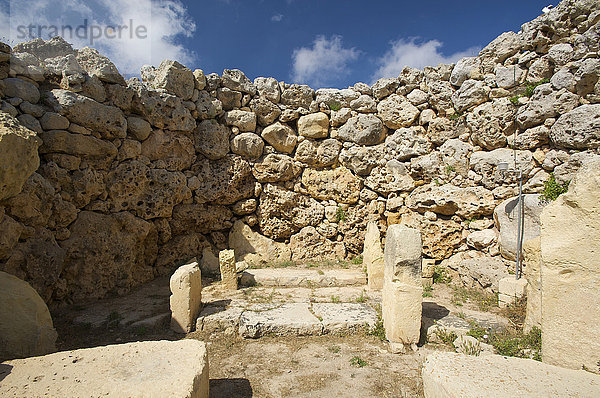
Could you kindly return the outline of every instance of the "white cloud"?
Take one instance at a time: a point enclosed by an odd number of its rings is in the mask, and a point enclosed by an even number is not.
[[[271,19],[272,22],[281,22],[284,16],[281,14],[276,14],[272,16]]]
[[[10,0],[10,9],[0,10],[0,22],[9,21],[1,24],[0,32],[9,39],[12,45],[32,39],[30,32],[37,38],[40,33],[43,40],[55,35],[56,31],[52,27],[58,28],[58,33],[77,48],[88,46],[95,48],[112,60],[124,75],[138,74],[141,66],[145,64],[157,65],[165,58],[173,59],[185,64],[194,61],[195,55],[178,42],[182,37],[191,37],[196,28],[181,0],[65,0],[58,2],[51,0],[32,0],[25,2],[21,0]],[[88,33],[77,35],[76,28],[87,23],[87,28],[79,31]],[[122,27],[113,30],[109,27]],[[33,25],[32,31],[27,29]],[[74,29],[69,31],[68,26]]]
[[[378,61],[379,67],[374,74],[373,79],[397,77],[405,66],[408,66],[421,69],[426,66],[436,66],[441,63],[454,63],[463,57],[476,55],[481,48],[474,47],[446,56],[439,51],[444,44],[437,40],[431,40],[426,42],[420,43],[414,38],[410,39],[401,39],[391,42],[391,47]]]
[[[334,35],[329,39],[324,36],[317,36],[313,43],[312,47],[304,47],[294,50],[292,57],[293,63],[292,79],[296,82],[301,83],[306,83],[315,86],[322,86],[326,85],[330,82],[335,81],[336,77],[346,76],[350,73],[348,64],[358,58],[361,52],[354,48],[344,48],[342,42],[342,37],[338,35]]]

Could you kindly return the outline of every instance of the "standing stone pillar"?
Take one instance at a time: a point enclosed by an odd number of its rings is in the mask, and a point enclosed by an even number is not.
[[[222,283],[225,288],[229,290],[237,290],[238,287],[237,278],[236,262],[235,259],[234,250],[224,250],[219,252],[219,261],[221,277]]]
[[[405,346],[416,347],[420,336],[422,309],[422,296],[423,292],[421,276],[422,242],[420,231],[401,225],[391,225],[387,232],[384,254],[384,261],[385,265],[382,301],[382,313],[385,330],[392,352],[405,352]]]
[[[383,286],[384,274],[384,255],[381,246],[380,233],[376,223],[374,222],[369,222],[367,226],[364,243],[363,259],[363,263],[366,267],[367,271],[368,287],[373,290],[381,290]]]
[[[201,271],[196,261],[191,263],[184,265],[177,269],[170,279],[170,289],[172,294],[170,297],[171,319],[171,329],[178,333],[188,333],[192,331],[202,306],[201,299],[201,292],[202,288],[201,277]]]
[[[600,159],[586,164],[579,170],[569,186],[568,192],[560,196],[543,210],[541,217],[541,250],[542,356],[543,362],[567,368],[596,370],[600,359],[600,249]]]

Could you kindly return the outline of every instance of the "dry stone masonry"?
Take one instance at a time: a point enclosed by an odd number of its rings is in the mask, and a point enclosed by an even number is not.
[[[399,223],[421,231],[424,257],[455,268],[467,284],[496,291],[515,255],[511,219],[493,210],[516,195],[517,176],[497,170],[501,161],[522,170],[524,193],[538,195],[552,172],[559,183],[571,180],[575,172],[600,151],[600,76],[600,9],[596,0],[566,0],[549,12],[522,26],[519,32],[506,32],[485,47],[478,56],[419,70],[406,67],[399,76],[341,89],[318,89],[261,77],[251,80],[238,70],[226,70],[220,75],[189,69],[173,60],[142,68],[141,78],[124,79],[109,60],[91,48],[75,49],[61,38],[0,47],[0,269],[27,281],[50,304],[123,293],[158,276],[168,275],[195,256],[204,272],[218,273],[217,257],[220,250],[235,249],[237,261],[277,264],[320,257],[325,259],[352,258],[362,253],[367,224],[373,221],[385,239],[387,227]],[[532,206],[532,218],[540,213]]]

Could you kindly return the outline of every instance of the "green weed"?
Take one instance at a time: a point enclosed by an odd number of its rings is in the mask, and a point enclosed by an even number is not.
[[[368,365],[366,361],[357,356],[355,356],[350,359],[350,364],[353,366],[361,368],[366,366]]]
[[[547,203],[556,200],[558,196],[568,191],[569,181],[564,184],[560,184],[557,182],[553,173],[551,173],[549,178],[544,183],[544,187],[541,194],[542,200]]]

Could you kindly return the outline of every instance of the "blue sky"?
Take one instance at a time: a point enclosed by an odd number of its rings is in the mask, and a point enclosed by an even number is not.
[[[192,69],[201,68],[207,73],[216,72],[221,74],[224,68],[240,68],[252,79],[258,76],[272,76],[281,81],[309,84],[315,88],[324,87],[344,88],[359,81],[371,83],[378,77],[395,77],[405,64],[417,67],[455,61],[464,56],[473,55],[501,33],[510,30],[519,31],[521,24],[537,17],[549,0],[505,1],[497,3],[489,1],[446,1],[270,0],[212,0],[190,1],[168,0],[65,0],[59,3],[54,0],[0,0],[0,24],[11,28],[1,34],[14,44],[23,40],[16,27],[32,24],[39,26],[67,24],[79,25],[86,19],[103,27],[132,21],[149,28],[149,37],[118,41],[98,36],[93,45],[110,57],[124,74],[135,74],[143,63],[158,64],[162,58],[177,59]],[[89,45],[89,38],[69,37],[77,47]]]

